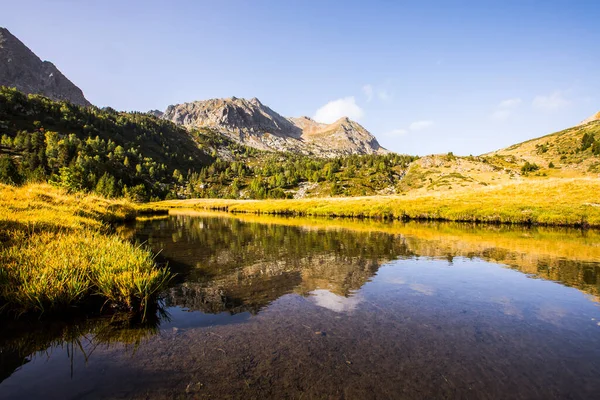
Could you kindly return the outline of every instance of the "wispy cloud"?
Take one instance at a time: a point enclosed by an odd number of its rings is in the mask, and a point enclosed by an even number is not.
[[[522,99],[518,98],[512,98],[501,101],[496,107],[496,108],[491,115],[491,118],[498,121],[503,121],[508,119],[513,113],[522,103]]]
[[[542,95],[539,95],[535,97],[532,104],[534,108],[544,111],[555,111],[566,108],[571,102],[564,97],[561,91],[556,91],[551,94],[546,96]]]
[[[429,128],[433,126],[435,122],[428,120],[422,120],[420,121],[415,121],[409,125],[408,129],[400,128],[389,131],[385,133],[385,136],[392,137],[399,137],[407,135],[411,132],[421,131]]]
[[[388,136],[392,137],[403,136],[409,133],[408,130],[404,129],[395,129],[386,133],[385,135]]]
[[[354,120],[359,120],[364,116],[364,112],[362,108],[356,104],[355,96],[351,96],[335,100],[329,102],[317,110],[313,118],[316,121],[324,123],[332,123],[343,117],[347,117]]]
[[[368,84],[365,84],[362,89],[364,94],[365,94],[367,102],[369,102],[373,100],[374,94],[374,89],[372,85]]]
[[[434,122],[429,120],[423,120],[419,121],[415,121],[409,125],[409,129],[412,131],[418,131],[422,130],[427,129],[434,125]]]
[[[514,108],[518,106],[522,103],[522,100],[519,98],[512,98],[510,99],[502,100],[498,106],[500,108]]]
[[[370,102],[376,98],[381,101],[385,102],[389,101],[393,99],[393,94],[387,88],[379,86],[375,86],[371,84],[367,84],[362,87],[362,90],[366,98],[367,102]]]
[[[384,89],[378,89],[377,92],[377,96],[380,100],[385,102],[390,101],[393,97],[393,96],[388,90]]]

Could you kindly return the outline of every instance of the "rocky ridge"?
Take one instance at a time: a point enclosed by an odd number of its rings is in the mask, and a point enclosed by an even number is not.
[[[14,87],[19,91],[29,94],[40,94],[54,100],[61,101],[65,100],[81,106],[90,106],[91,104],[84,96],[82,91],[67,78],[49,61],[43,61],[37,56],[23,43],[5,28],[0,27],[0,86]]]
[[[358,123],[344,117],[331,124],[323,124],[315,121],[308,117],[288,118],[282,116],[255,98],[247,99],[233,97],[225,99],[213,99],[169,106],[161,117],[189,128],[205,128],[214,130],[241,144],[268,151],[289,151],[328,157],[353,154],[381,154],[388,152],[378,144],[376,138]]]

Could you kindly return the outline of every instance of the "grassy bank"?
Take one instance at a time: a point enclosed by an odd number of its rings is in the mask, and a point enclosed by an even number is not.
[[[319,198],[288,200],[236,200],[214,199],[174,200],[155,203],[159,206],[174,208],[179,207],[226,211],[236,213],[247,213],[304,216],[333,216],[342,217],[417,220],[438,220],[497,223],[600,227],[600,180],[588,178],[578,179],[549,179],[485,187],[474,189],[439,193],[399,196],[384,196],[341,198]]]
[[[154,303],[158,294],[168,283],[170,276],[168,270],[155,268],[152,253],[123,240],[110,232],[109,223],[133,219],[138,212],[137,205],[121,200],[110,200],[100,197],[85,195],[72,195],[48,185],[37,184],[18,187],[0,185],[0,312],[19,315],[25,313],[61,312],[76,306],[82,308],[115,308],[144,313],[149,305]]]

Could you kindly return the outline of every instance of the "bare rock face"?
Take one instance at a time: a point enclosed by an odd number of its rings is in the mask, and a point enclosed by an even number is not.
[[[250,100],[233,97],[225,99],[213,99],[169,106],[162,117],[166,119],[189,128],[210,128],[242,144],[263,150],[278,151],[288,151],[330,157],[349,154],[364,154],[384,153],[388,152],[381,147],[374,136],[356,122],[344,117],[332,124],[321,124],[307,117],[293,118],[285,118],[260,102],[256,97]]]
[[[147,113],[147,114],[152,115],[158,118],[162,118],[164,113],[162,111],[158,110],[154,109],[156,110],[149,110]]]
[[[88,106],[92,105],[85,98],[81,90],[68,79],[49,61],[43,61],[17,38],[4,28],[0,27],[0,86],[14,87],[18,90],[28,94],[40,94],[57,101],[65,100],[81,106]]]
[[[584,125],[591,122],[598,121],[600,120],[600,112],[598,112],[580,123],[579,125]]]

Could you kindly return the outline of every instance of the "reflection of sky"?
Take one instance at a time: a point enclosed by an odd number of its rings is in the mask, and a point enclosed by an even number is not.
[[[245,312],[237,314],[231,314],[227,312],[223,312],[216,314],[210,314],[197,311],[189,311],[186,309],[179,307],[170,307],[168,310],[169,318],[161,324],[161,329],[165,330],[176,329],[195,328],[244,322],[248,320],[251,316],[250,312]]]
[[[363,300],[362,296],[358,295],[347,297],[337,295],[327,290],[318,289],[311,292],[309,299],[317,305],[321,307],[326,308],[335,312],[343,313],[344,312],[350,312],[356,309],[357,307]]]

